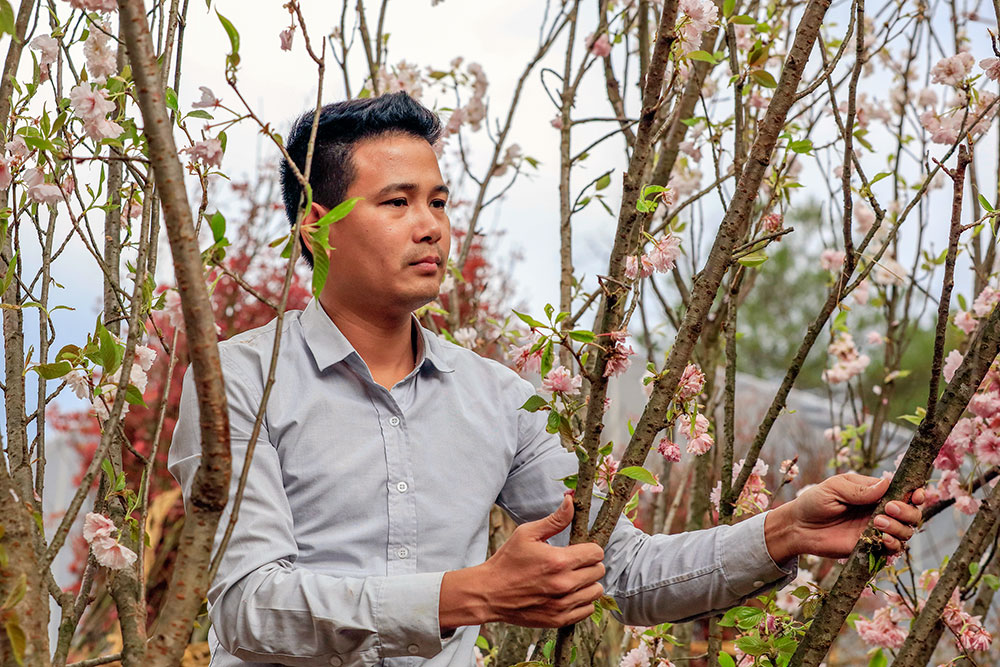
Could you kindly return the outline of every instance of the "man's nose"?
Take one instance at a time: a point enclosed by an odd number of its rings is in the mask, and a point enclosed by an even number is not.
[[[442,214],[434,209],[430,205],[419,207],[418,219],[414,222],[414,241],[418,243],[428,242],[434,244],[441,240],[443,233],[443,228],[447,223]]]

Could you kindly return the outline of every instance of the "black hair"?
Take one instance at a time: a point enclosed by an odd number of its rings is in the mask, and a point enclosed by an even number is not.
[[[424,139],[430,144],[436,143],[442,132],[440,121],[436,115],[404,92],[398,92],[375,97],[354,99],[325,105],[320,113],[309,181],[312,188],[313,201],[331,209],[346,198],[346,193],[355,176],[352,155],[354,148],[359,141],[385,134],[403,133]],[[310,110],[300,116],[293,125],[286,142],[286,150],[300,171],[304,171],[307,149],[315,112]],[[299,209],[303,189],[290,166],[283,160],[281,166],[281,179],[282,193],[286,214],[293,229]],[[312,256],[300,237],[302,254],[309,266],[314,265]]]

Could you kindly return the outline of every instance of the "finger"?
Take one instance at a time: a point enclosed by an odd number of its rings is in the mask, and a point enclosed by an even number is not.
[[[888,487],[889,481],[883,478],[878,478],[852,473],[845,473],[831,478],[826,482],[832,485],[834,491],[846,502],[853,505],[866,505],[875,503],[883,496]]]
[[[562,548],[570,562],[570,569],[577,569],[592,566],[603,561],[604,557],[604,551],[599,545],[592,543],[582,543]]]
[[[922,488],[917,488],[913,493],[911,497],[911,504],[918,506],[923,504],[925,502],[926,498],[925,490]]]
[[[523,524],[519,529],[533,539],[544,541],[558,534],[569,525],[573,517],[573,508],[571,496],[567,495],[563,496],[562,502],[553,513],[541,519]]]
[[[890,535],[883,534],[882,541],[885,546],[889,551],[894,553],[902,550],[903,544],[898,540]]]
[[[903,523],[914,525],[918,524],[922,516],[921,510],[915,506],[897,501],[892,501],[886,504],[886,513]]]
[[[571,625],[582,621],[592,615],[596,609],[592,602],[574,609],[566,614],[564,620],[558,625]]]
[[[912,537],[915,531],[911,526],[902,523],[885,515],[878,515],[873,522],[875,527],[882,531],[884,535],[888,535],[904,542]]]

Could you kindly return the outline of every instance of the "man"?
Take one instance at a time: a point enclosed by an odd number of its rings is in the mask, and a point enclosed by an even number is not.
[[[600,594],[614,595],[628,623],[644,625],[693,617],[726,608],[794,576],[797,553],[842,556],[850,551],[887,483],[857,475],[836,476],[789,503],[739,524],[679,535],[644,535],[623,518],[605,550],[592,544],[564,546],[572,510],[559,479],[575,471],[577,459],[544,430],[544,417],[517,409],[535,389],[508,368],[437,338],[419,326],[411,312],[437,297],[450,246],[446,188],[431,146],[441,133],[438,118],[403,93],[330,105],[322,110],[312,169],[314,200],[304,220],[308,229],[344,198],[361,197],[350,215],[330,227],[330,274],[318,300],[286,318],[275,379],[249,473],[237,525],[210,595],[212,664],[365,665],[471,665],[478,624],[497,620],[529,626],[558,626],[586,619]],[[235,491],[270,363],[274,322],[220,344],[230,413]],[[170,469],[187,493],[200,456],[197,407],[189,373],[170,455]],[[883,520],[886,546],[898,551],[921,514],[911,504],[891,503]],[[486,562],[488,512],[496,502],[520,524],[510,539]],[[289,134],[288,153],[302,167],[312,120],[307,112]],[[282,184],[289,218],[294,221],[302,189],[286,167]],[[314,249],[304,234],[307,260]]]

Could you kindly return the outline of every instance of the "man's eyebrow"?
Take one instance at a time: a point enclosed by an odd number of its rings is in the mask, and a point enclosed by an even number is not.
[[[400,191],[411,192],[419,189],[418,185],[414,183],[392,183],[382,188],[376,195],[377,198],[387,195],[392,192]],[[447,195],[451,192],[445,184],[440,184],[431,189],[433,193],[442,193]]]

